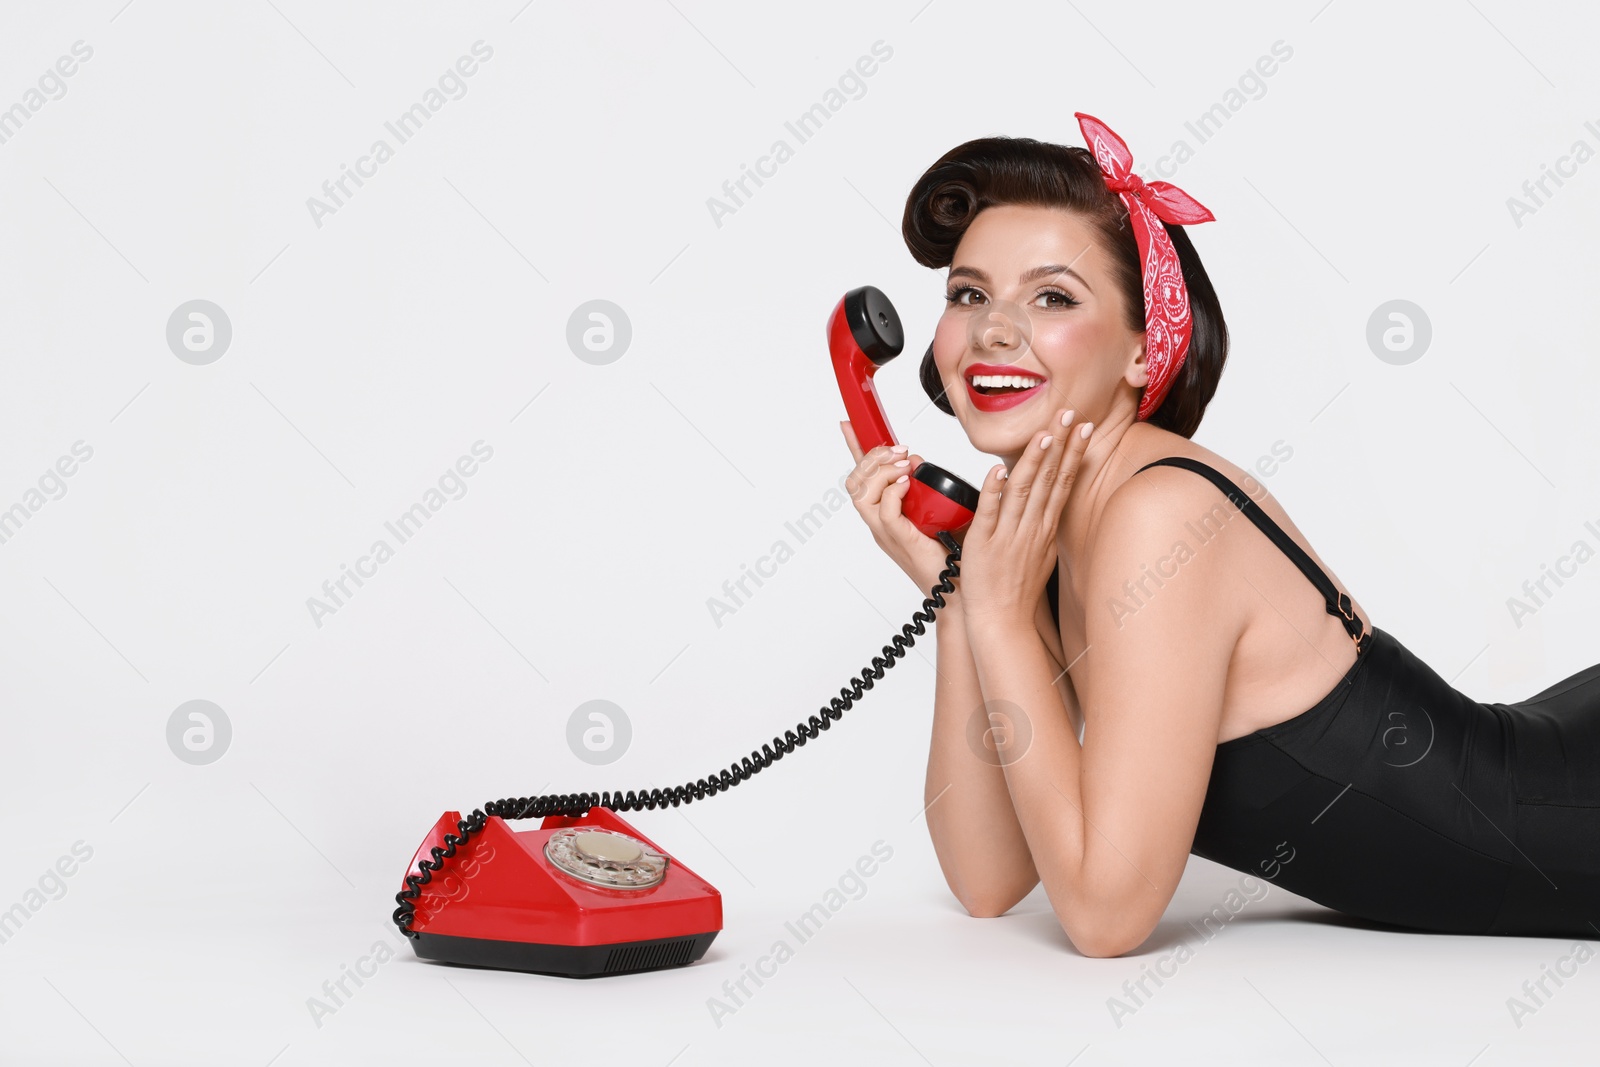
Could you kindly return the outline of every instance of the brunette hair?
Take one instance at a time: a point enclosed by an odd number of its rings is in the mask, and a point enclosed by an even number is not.
[[[920,177],[907,197],[901,229],[910,253],[919,264],[936,269],[948,267],[967,227],[982,210],[1002,203],[1062,207],[1080,214],[1099,235],[1113,262],[1112,278],[1124,295],[1128,327],[1136,332],[1145,330],[1141,261],[1127,210],[1119,195],[1108,188],[1093,155],[1085,148],[1044,142],[1031,138],[991,137],[968,141],[947,152]],[[1146,420],[1187,438],[1192,437],[1218,384],[1228,350],[1227,330],[1218,299],[1198,255],[1181,225],[1164,224],[1179,258],[1193,316],[1192,336],[1185,360],[1160,407]],[[954,415],[929,348],[919,372],[923,389],[943,412]]]

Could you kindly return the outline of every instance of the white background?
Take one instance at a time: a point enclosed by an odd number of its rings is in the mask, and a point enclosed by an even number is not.
[[[1519,700],[1599,659],[1600,563],[1590,562],[1519,628],[1505,602],[1600,522],[1592,288],[1600,162],[1589,162],[1519,227],[1505,202],[1600,122],[1594,15],[1580,4],[1308,2],[1205,5],[850,3],[413,4],[103,2],[6,6],[0,21],[0,109],[17,102],[80,39],[94,54],[0,149],[0,508],[14,505],[80,439],[94,454],[0,549],[5,848],[0,910],[19,902],[78,840],[94,853],[0,948],[0,1061],[33,1064],[372,1064],[427,1053],[463,1062],[812,1063],[1470,1063],[1577,1062],[1591,1046],[1599,965],[1588,965],[1518,1027],[1505,1002],[1572,947],[1563,940],[1403,935],[1355,926],[1280,890],[1252,905],[1119,1026],[1106,1003],[1174,947],[1239,875],[1195,858],[1161,926],[1140,951],[1111,961],[1080,957],[1054,923],[1041,889],[1001,920],[968,919],[944,887],[919,814],[933,687],[931,636],[823,741],[726,798],[627,817],[724,892],[725,931],[696,967],[592,982],[425,965],[402,951],[318,1026],[306,1002],[382,939],[405,862],[439,812],[513,794],[662,786],[709,774],[821,707],[921,602],[847,506],[802,546],[786,529],[850,470],[822,329],[841,293],[870,282],[890,293],[908,327],[907,356],[878,375],[892,422],[917,451],[975,481],[989,463],[921,393],[914,370],[940,308],[938,275],[913,264],[898,233],[906,192],[930,162],[964,139],[998,133],[1080,144],[1073,111],[1095,113],[1126,138],[1143,173],[1181,137],[1195,153],[1172,177],[1218,217],[1192,230],[1233,332],[1227,373],[1196,439],[1245,467],[1282,440],[1294,453],[1266,483],[1378,624],[1478,700]],[[306,604],[480,439],[494,456],[355,596],[317,626]],[[706,1006],[880,838],[894,858],[721,1027]],[[494,56],[320,227],[306,205],[480,39]],[[633,723],[632,748],[610,767],[589,767],[567,747],[567,717],[591,699],[616,701]],[[1425,308],[1434,336],[1422,359],[1391,366],[1367,348],[1367,317],[1392,298]],[[167,348],[166,319],[193,298],[220,304],[234,332],[223,358],[195,367]],[[221,760],[194,767],[168,749],[168,716],[194,698],[223,707],[234,734]],[[625,309],[632,345],[604,367],[578,360],[565,341],[568,316],[594,298]],[[893,55],[807,144],[784,130],[881,39]],[[1185,129],[1281,39],[1293,54],[1204,145]],[[796,154],[719,227],[705,203],[782,136]],[[706,602],[782,537],[797,551],[719,628]]]

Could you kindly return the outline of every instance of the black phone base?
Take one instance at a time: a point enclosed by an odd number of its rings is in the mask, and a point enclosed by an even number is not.
[[[688,965],[702,958],[719,931],[713,931],[692,936],[642,940],[622,943],[581,946],[538,944],[424,933],[417,933],[411,942],[417,958],[464,966],[518,971],[574,978],[589,978],[641,972]]]

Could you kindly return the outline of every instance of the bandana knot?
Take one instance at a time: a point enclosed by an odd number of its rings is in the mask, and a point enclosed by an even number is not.
[[[1128,192],[1140,197],[1148,187],[1141,177],[1134,172],[1122,177],[1106,176],[1106,183],[1108,187],[1117,192]]]

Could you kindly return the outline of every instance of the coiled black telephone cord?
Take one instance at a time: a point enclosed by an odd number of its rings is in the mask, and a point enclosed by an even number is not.
[[[391,916],[402,934],[412,939],[421,935],[410,928],[421,889],[457,850],[483,829],[489,816],[518,820],[552,815],[581,816],[597,806],[619,812],[683,805],[731,789],[829,728],[907,652],[945,603],[943,594],[955,591],[950,579],[959,576],[960,544],[948,531],[936,535],[948,551],[945,568],[921,607],[883,649],[884,657],[874,656],[871,665],[849,680],[851,685],[806,721],[711,778],[664,790],[652,789],[647,792],[558,794],[493,800],[456,823],[459,835],[446,833],[444,846],[430,849],[432,859],[418,862],[419,875],[411,872],[404,880],[407,888],[395,895],[398,906]]]

